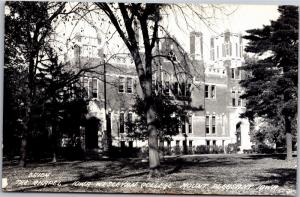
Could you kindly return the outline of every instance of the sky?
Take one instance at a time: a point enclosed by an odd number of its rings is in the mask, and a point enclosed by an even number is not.
[[[185,25],[186,23],[182,16],[180,18],[178,15],[176,16],[182,20],[178,23],[181,25],[176,25],[176,20],[173,15],[169,17],[169,22],[168,26],[171,32],[176,32],[175,35],[180,43],[181,43],[188,52],[189,49],[189,32],[193,30],[202,32],[204,41],[203,45],[204,51],[204,59],[209,59],[209,50],[204,49],[209,49],[210,45],[210,40],[211,36],[219,35],[226,30],[229,30],[230,32],[237,33],[246,34],[246,30],[256,28],[261,28],[265,25],[269,25],[271,20],[276,20],[280,14],[277,10],[278,6],[274,5],[217,5],[216,3],[215,13],[208,14],[208,16],[216,16],[205,24],[201,21],[197,20],[195,16],[190,18],[191,28],[189,28]],[[196,5],[196,7],[200,5]]]
[[[271,20],[275,20],[278,18],[279,14],[277,10],[278,6],[274,5],[265,5],[237,4],[233,5],[229,4],[215,4],[211,5],[201,4],[188,4],[192,7],[188,8],[187,4],[179,4],[184,10],[184,16],[179,9],[175,9],[162,14],[163,18],[162,25],[172,36],[173,34],[187,52],[189,52],[189,33],[192,31],[199,31],[203,33],[204,60],[209,58],[209,42],[211,37],[220,34],[226,30],[228,30],[234,33],[240,33],[245,34],[246,30],[254,28],[260,28],[264,25],[269,25]],[[97,27],[98,35],[102,38],[106,53],[126,52],[127,49],[116,32],[111,39],[114,28],[111,24],[108,24],[106,20],[102,21],[105,16],[104,14],[90,17],[89,22],[93,21],[93,24]],[[74,29],[72,25],[64,25],[64,27],[60,27],[58,31],[62,37],[73,37],[78,32],[86,36],[97,37],[96,29],[92,27],[85,22],[83,22],[76,25]],[[199,13],[207,19],[205,20],[201,19],[192,12],[190,8]],[[109,43],[105,43],[108,39]]]

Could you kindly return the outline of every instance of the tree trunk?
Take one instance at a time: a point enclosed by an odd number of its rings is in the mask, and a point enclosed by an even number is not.
[[[286,160],[288,161],[292,160],[292,141],[291,126],[291,121],[289,117],[285,117],[285,122],[286,138],[286,152],[287,150]]]
[[[149,149],[149,165],[150,169],[158,169],[160,165],[159,156],[159,152],[158,139],[157,130],[155,125],[153,121],[153,117],[155,116],[155,112],[152,106],[151,108],[147,110],[147,120],[149,137],[148,141]]]
[[[152,97],[152,77],[148,77],[148,79],[144,81],[145,93],[144,102],[145,100],[146,108],[147,127],[149,138],[148,136],[149,156],[149,166],[150,170],[149,177],[154,177],[161,176],[160,169],[159,147],[158,140],[158,134],[156,126],[156,109],[155,104]]]
[[[27,152],[28,144],[28,136],[31,130],[31,126],[30,115],[31,111],[29,107],[26,112],[25,118],[26,122],[21,121],[22,135],[21,140],[20,153],[20,157],[19,166],[22,167],[26,167]]]
[[[52,137],[51,141],[52,149],[52,161],[54,164],[57,160],[57,130],[56,125],[57,124],[53,123],[52,128],[52,134],[51,139]]]
[[[20,167],[24,167],[26,166],[27,150],[27,135],[24,133],[26,132],[25,130],[21,140],[20,155],[21,155],[19,165]]]

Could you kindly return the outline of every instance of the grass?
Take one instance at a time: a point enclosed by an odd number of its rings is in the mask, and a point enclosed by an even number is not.
[[[246,155],[242,154],[232,155],[227,155],[199,155],[175,157],[167,157],[162,162],[162,168],[166,174],[162,177],[158,178],[148,178],[148,163],[144,163],[139,159],[117,159],[113,161],[108,160],[74,161],[62,161],[55,163],[31,163],[25,168],[18,167],[11,162],[4,162],[3,171],[3,178],[8,178],[8,185],[2,190],[7,191],[18,191],[27,192],[31,191],[50,192],[93,192],[102,193],[106,192],[111,193],[157,193],[180,194],[197,194],[260,195],[283,195],[294,196],[296,193],[296,158],[289,162],[285,161],[280,155]],[[30,173],[49,173],[50,176],[46,178],[31,177]]]

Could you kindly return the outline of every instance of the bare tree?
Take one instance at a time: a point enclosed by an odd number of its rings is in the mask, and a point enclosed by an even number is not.
[[[158,46],[159,39],[170,39],[178,43],[178,42],[168,34],[160,24],[162,17],[162,12],[167,12],[168,8],[170,10],[179,9],[184,16],[187,9],[202,21],[206,23],[208,19],[207,16],[203,15],[191,5],[185,8],[180,5],[154,4],[130,3],[103,3],[97,2],[93,3],[104,12],[109,19],[109,22],[113,25],[129,51],[134,62],[140,85],[142,92],[142,98],[146,106],[147,126],[148,135],[149,157],[150,176],[156,176],[160,174],[160,161],[159,157],[158,134],[156,126],[155,127],[157,109],[155,108],[155,104],[153,100],[152,81],[153,68],[155,64],[155,58],[171,58],[166,54],[157,54],[154,49]],[[143,43],[139,43],[139,39],[136,35],[136,28],[137,24],[141,30],[141,34],[143,39]],[[167,33],[167,37],[163,38],[159,37],[158,32],[160,28]],[[182,47],[178,44],[178,48],[182,49],[181,51],[184,58],[188,59],[187,56]],[[189,24],[187,19],[185,18],[187,24]],[[142,45],[143,50],[139,50]],[[184,70],[184,67],[178,70]]]

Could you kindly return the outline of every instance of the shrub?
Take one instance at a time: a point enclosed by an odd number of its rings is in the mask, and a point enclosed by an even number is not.
[[[138,157],[143,159],[148,157],[149,155],[149,148],[146,146],[142,147],[141,147],[138,154]]]
[[[254,152],[261,154],[271,154],[275,152],[275,149],[265,144],[259,144],[252,147],[252,148]]]
[[[239,149],[236,143],[231,143],[227,145],[226,148],[226,152],[229,154],[234,154],[238,152],[239,150]]]
[[[209,147],[205,145],[199,145],[201,146],[196,146],[195,153],[198,154],[208,154],[209,152]]]

